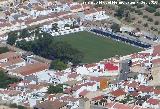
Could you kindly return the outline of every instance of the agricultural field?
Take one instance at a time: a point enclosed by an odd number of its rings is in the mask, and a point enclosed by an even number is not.
[[[116,55],[122,56],[125,55],[140,51],[142,50],[142,49],[135,47],[132,46],[121,42],[114,41],[110,39],[102,37],[98,37],[97,35],[87,32],[80,32],[78,33],[70,34],[58,37],[55,38],[55,40],[59,41],[64,41],[70,44],[74,47],[83,52],[84,54],[84,58],[82,62],[85,63],[98,62],[98,61],[112,57]]]

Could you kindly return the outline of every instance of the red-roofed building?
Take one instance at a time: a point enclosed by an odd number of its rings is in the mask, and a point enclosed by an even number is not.
[[[116,66],[113,64],[109,62],[107,63],[105,63],[104,69],[108,71],[113,71],[118,70],[118,66]]]
[[[122,89],[118,89],[116,90],[111,92],[111,96],[114,97],[116,97],[115,101],[116,100],[120,100],[124,98],[126,94],[126,91],[125,93]]]
[[[153,51],[152,56],[159,56],[160,54],[160,44],[158,45],[157,45],[153,47]]]
[[[155,89],[153,90],[154,94],[155,94],[160,96],[160,89]]]
[[[154,88],[152,86],[148,86],[140,85],[137,89],[139,92],[144,93],[149,93],[153,92]]]
[[[83,96],[83,97],[89,92],[91,91],[84,90],[78,94],[80,95],[78,96]]]
[[[159,103],[159,101],[160,100],[151,98],[147,101],[145,102],[148,104],[145,104],[145,107],[147,107],[155,109],[159,109],[160,108]]]
[[[94,101],[98,101],[103,99],[104,97],[104,95],[100,95],[102,96],[97,96],[91,99]]]
[[[159,103],[158,99],[155,99],[151,98],[146,102],[152,105],[158,105]]]
[[[32,75],[38,72],[45,70],[49,68],[49,65],[44,63],[38,62],[31,64],[26,64],[28,65],[24,66],[11,70],[10,71],[9,73],[13,75],[15,75],[19,76],[23,78],[25,76]]]

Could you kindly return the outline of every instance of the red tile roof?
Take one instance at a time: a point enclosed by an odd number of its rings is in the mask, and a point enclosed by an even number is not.
[[[81,96],[84,96],[90,91],[84,90],[78,94]]]
[[[121,89],[117,89],[117,90],[111,92],[112,95],[116,97],[123,95],[125,95],[127,93],[125,92]]]
[[[112,63],[108,62],[109,63],[105,63],[105,65],[104,69],[108,70],[109,71],[118,70],[118,66],[113,65]]]
[[[153,92],[154,88],[151,86],[147,86],[141,85],[138,87],[138,91],[145,92]]]
[[[82,5],[80,4],[76,4],[78,5],[74,5],[70,7],[71,10],[82,9]]]
[[[160,58],[152,60],[152,63],[155,64],[160,64]]]
[[[154,94],[155,94],[159,95],[160,93],[160,89],[154,89]]]
[[[134,97],[139,95],[139,93],[135,91],[129,94]]]
[[[11,72],[20,74],[24,76],[30,75],[40,71],[42,71],[49,68],[49,65],[44,63],[38,62],[35,63],[26,65],[27,66],[23,66],[13,70],[11,70]]]
[[[97,65],[96,63],[95,63],[91,64],[88,64],[84,66],[87,68],[98,66]]]
[[[90,10],[85,10],[84,13],[86,15],[93,14],[97,12],[96,9],[92,8],[88,9]]]
[[[153,55],[152,53],[153,56],[160,55],[160,44],[153,47]]]
[[[139,83],[135,81],[134,81],[126,86],[131,87],[135,88],[139,86]]]
[[[73,72],[69,74],[68,77],[71,78],[75,78],[80,75],[75,72]]]
[[[10,58],[11,57],[18,56],[19,54],[15,52],[10,52],[12,51],[0,54],[0,59]]]
[[[155,105],[159,104],[159,101],[156,99],[150,98],[147,102],[150,104]]]
[[[36,107],[46,109],[60,109],[67,105],[67,103],[66,102],[62,102],[58,100],[54,100],[56,101],[45,101],[37,105]]]
[[[104,95],[100,95],[102,96],[98,96],[91,99],[94,101],[101,100],[104,98]]]

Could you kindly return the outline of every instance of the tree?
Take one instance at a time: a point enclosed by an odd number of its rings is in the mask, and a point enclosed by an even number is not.
[[[63,70],[67,68],[67,66],[63,61],[57,60],[53,60],[55,61],[52,61],[50,65],[50,69],[59,70]]]
[[[55,30],[57,33],[58,29],[58,25],[59,24],[56,23],[52,24],[52,30]]]
[[[4,72],[2,71],[0,71],[0,88],[7,88],[9,84],[16,83],[14,82],[19,82],[21,80],[15,77],[11,77]]]
[[[3,53],[8,52],[10,50],[6,47],[0,47],[0,54]]]
[[[52,94],[63,93],[63,84],[59,84],[55,86],[54,85],[50,85],[47,92],[48,94]]]
[[[144,4],[139,4],[138,2],[137,7],[137,8],[141,8],[144,7]]]
[[[148,23],[146,23],[142,26],[147,27],[148,27]]]
[[[157,10],[153,7],[148,6],[150,7],[146,7],[146,11],[151,12],[149,13],[153,13]]]
[[[148,21],[153,22],[153,19],[152,18],[148,18]]]
[[[26,107],[19,105],[16,107],[19,109],[28,109]]]
[[[131,16],[129,11],[127,11],[125,16],[125,20],[128,22],[131,22]]]
[[[118,8],[116,11],[116,13],[114,15],[120,18],[124,17],[124,12],[125,12],[123,8]]]
[[[160,16],[160,12],[155,12],[154,16],[155,15],[156,16]]]
[[[159,21],[155,21],[154,25],[155,23],[155,25],[159,25]]]
[[[14,45],[17,39],[17,35],[16,32],[12,32],[8,33],[8,35],[7,44]]]
[[[148,18],[148,16],[146,15],[144,15],[143,18]]]
[[[28,30],[26,29],[22,29],[24,30],[20,30],[20,34],[19,38],[23,38],[30,37],[30,34]]]
[[[115,32],[119,32],[120,30],[120,25],[116,23],[113,23],[111,26],[112,31]]]

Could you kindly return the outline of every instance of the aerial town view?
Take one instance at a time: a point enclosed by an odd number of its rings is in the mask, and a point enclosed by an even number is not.
[[[160,109],[160,0],[150,1],[152,0],[0,0],[0,109]]]

